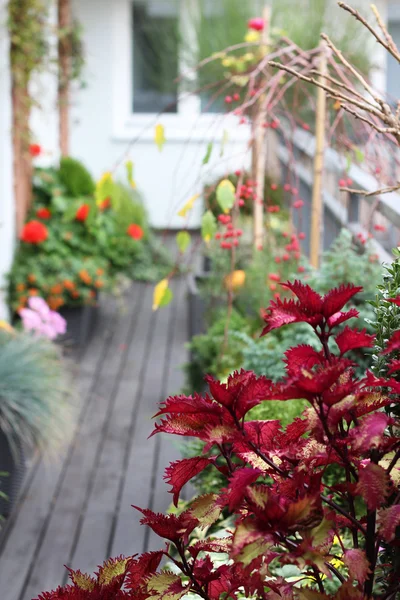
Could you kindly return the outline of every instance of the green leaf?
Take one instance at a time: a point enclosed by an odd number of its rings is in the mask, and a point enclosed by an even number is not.
[[[365,157],[364,153],[359,147],[355,146],[354,148],[354,152],[355,156],[357,162],[361,163],[363,162]]]
[[[234,205],[235,201],[235,196],[236,192],[235,187],[230,180],[224,179],[218,184],[216,191],[216,195],[217,201],[222,210],[227,213],[231,210]]]
[[[191,238],[190,234],[186,231],[180,231],[176,236],[176,242],[180,252],[184,253],[190,244],[191,240]]]
[[[213,143],[211,142],[209,142],[207,146],[206,154],[205,155],[202,162],[203,165],[207,164],[209,161],[212,153],[213,147]]]
[[[229,138],[229,134],[227,130],[225,130],[224,129],[221,143],[220,156],[221,157],[222,157],[224,153],[226,144],[227,143]]]
[[[161,300],[160,301],[159,307],[164,307],[168,305],[173,299],[173,293],[171,289],[171,288],[168,287],[165,291],[163,296]]]
[[[133,162],[129,159],[126,163],[126,168],[127,178],[128,182],[132,189],[136,189],[136,184],[134,180],[133,169]]]
[[[207,244],[213,238],[217,230],[217,222],[215,217],[209,209],[202,217],[201,228],[201,234],[203,239]]]

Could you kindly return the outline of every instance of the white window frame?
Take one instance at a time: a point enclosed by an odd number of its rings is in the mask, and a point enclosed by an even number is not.
[[[142,141],[149,141],[154,139],[154,127],[157,122],[162,122],[167,131],[167,136],[170,141],[189,141],[197,142],[215,140],[226,129],[234,133],[230,137],[236,141],[247,140],[249,134],[247,126],[238,127],[238,118],[232,115],[228,115],[223,118],[217,113],[201,113],[200,96],[193,94],[184,94],[178,95],[178,109],[176,113],[163,113],[157,120],[157,113],[133,113],[133,70],[132,66],[133,46],[131,23],[132,15],[132,0],[113,0],[113,65],[112,88],[113,138],[117,141],[128,141],[138,137]],[[185,0],[190,3],[198,0]],[[185,72],[184,65],[180,69]]]

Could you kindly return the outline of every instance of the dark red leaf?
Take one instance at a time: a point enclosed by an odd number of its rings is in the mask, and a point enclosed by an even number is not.
[[[387,298],[385,299],[386,301],[397,305],[398,306],[400,306],[400,295],[396,296],[398,297],[392,298]]]
[[[400,331],[396,331],[391,337],[388,342],[386,347],[382,352],[383,355],[388,354],[396,350],[400,349]]]
[[[293,281],[295,282],[288,282],[282,285],[292,291],[296,295],[299,300],[302,309],[303,309],[311,314],[318,314],[322,312],[323,300],[321,296],[307,284],[305,284],[298,280]]]
[[[356,318],[359,316],[359,312],[354,308],[353,308],[346,312],[340,312],[335,313],[330,317],[328,318],[327,322],[330,329],[339,325],[348,320],[352,318]]]
[[[400,505],[398,504],[392,506],[388,508],[381,509],[378,514],[379,535],[381,535],[384,540],[389,543],[395,539],[396,530],[400,523]]]
[[[400,359],[393,359],[389,364],[388,375],[390,375],[400,370]]]
[[[317,364],[321,364],[323,361],[322,355],[310,346],[306,344],[291,348],[285,352],[288,376],[294,376],[298,375],[299,371],[302,367],[310,369]]]
[[[371,510],[375,510],[380,507],[384,503],[389,492],[390,478],[386,471],[381,466],[371,462],[369,463],[359,471],[359,480],[357,484],[356,491],[365,501],[370,511]]]
[[[330,318],[336,313],[340,311],[351,298],[363,289],[361,286],[355,286],[352,284],[344,284],[336,288],[332,289],[324,296],[323,301],[323,309],[322,311],[325,317],[326,318]]]
[[[386,414],[381,412],[376,412],[363,418],[356,427],[353,428],[350,433],[350,437],[353,449],[359,452],[369,452],[370,449],[381,447],[384,437],[385,430],[390,420]]]
[[[262,473],[261,469],[243,468],[235,471],[230,479],[229,484],[224,490],[226,497],[220,499],[225,503],[227,503],[230,511],[235,511],[242,503],[247,491],[247,486],[255,482]]]
[[[357,581],[360,585],[364,584],[370,572],[369,563],[366,557],[364,550],[358,549],[350,549],[345,551],[344,556],[344,562],[347,567],[349,571],[349,576],[353,579]]]
[[[172,462],[166,469],[164,478],[172,487],[171,493],[173,493],[173,501],[176,507],[177,506],[180,492],[183,486],[195,476],[205,469],[209,464],[213,464],[214,460],[204,457],[194,457]]]
[[[335,340],[339,348],[341,355],[351,350],[359,348],[368,347],[373,347],[375,339],[375,335],[370,335],[366,333],[366,329],[360,331],[346,326],[342,332],[336,336]]]
[[[136,506],[132,507],[141,512],[145,516],[140,520],[141,524],[148,525],[155,533],[161,537],[176,543],[182,540],[187,540],[188,536],[199,523],[198,519],[194,518],[192,513],[189,511],[185,511],[178,516],[171,514],[166,515],[159,513],[155,513],[148,509],[143,509]]]
[[[163,551],[147,552],[143,554],[136,559],[132,560],[128,568],[127,575],[125,581],[125,587],[129,590],[135,591],[138,587],[142,585],[147,576],[156,572],[158,568],[164,553]]]

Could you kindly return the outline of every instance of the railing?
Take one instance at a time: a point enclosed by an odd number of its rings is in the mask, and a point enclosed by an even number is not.
[[[375,196],[366,197],[356,194],[339,192],[339,179],[343,177],[346,160],[335,151],[329,148],[325,152],[324,190],[323,195],[324,210],[321,235],[323,240],[322,249],[327,250],[343,227],[347,228],[356,236],[367,238],[372,233],[371,242],[380,261],[385,262],[391,261],[390,249],[400,244],[400,195],[394,192]],[[309,255],[309,246],[311,218],[311,202],[313,178],[313,162],[315,146],[315,138],[308,132],[298,129],[292,137],[290,149],[281,142],[278,147],[278,156],[282,171],[282,181],[291,178],[296,180],[300,197],[305,201],[301,211],[294,211],[294,223],[298,230],[304,231],[306,235],[302,249]],[[346,175],[352,180],[351,187],[371,192],[380,188],[379,182],[372,176],[364,171],[360,166],[353,164]]]

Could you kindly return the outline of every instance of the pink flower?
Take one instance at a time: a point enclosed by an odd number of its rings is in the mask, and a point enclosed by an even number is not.
[[[37,335],[45,337],[53,341],[58,335],[65,334],[67,326],[66,320],[56,312],[51,310],[43,298],[37,297],[31,297],[28,302],[29,308],[21,309],[19,312],[23,325],[24,330],[32,332]]]
[[[258,17],[254,18],[253,18],[248,21],[248,28],[257,31],[263,31],[265,24],[265,22],[263,18]]]

